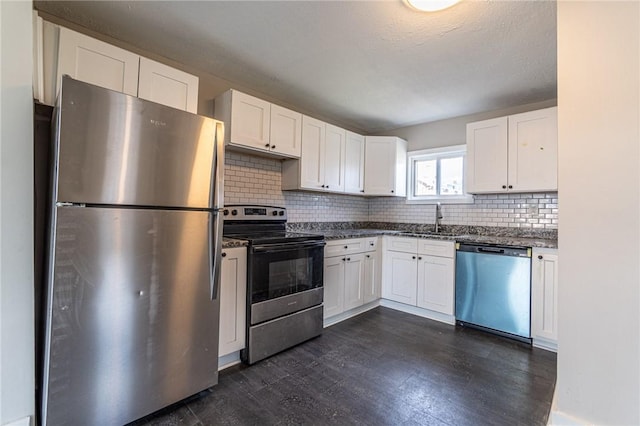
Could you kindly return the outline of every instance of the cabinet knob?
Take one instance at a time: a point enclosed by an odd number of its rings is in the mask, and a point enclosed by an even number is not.
[[[345,249],[347,249],[349,247],[345,245],[344,248]]]
[[[352,259],[348,258],[345,260],[349,261]]]
[[[370,255],[366,255],[367,258],[370,258]]]
[[[508,188],[511,189],[514,187],[511,185],[509,185]]]
[[[370,242],[370,246],[374,246],[376,244],[374,242]]]
[[[506,189],[508,187],[506,185],[502,185],[502,189]]]
[[[329,185],[326,185],[327,190],[329,187]]]
[[[412,259],[416,259],[416,256],[412,256]]]
[[[362,193],[366,192],[364,190],[360,190],[361,194]]]
[[[271,145],[271,148],[274,149],[277,147],[275,145]]]
[[[420,256],[419,255],[418,260],[422,260],[422,257]]]
[[[396,191],[392,190],[391,189],[391,193],[394,193]]]
[[[224,252],[222,252],[221,256],[224,257],[226,257],[228,255]]]
[[[541,260],[543,259],[543,256],[542,255],[538,255],[538,259]]]
[[[264,145],[266,146],[264,147],[269,148],[270,146],[270,144],[268,143]]]
[[[342,261],[346,261],[346,258],[342,258]]]
[[[323,185],[321,185],[322,188],[326,188],[325,187],[324,183]]]

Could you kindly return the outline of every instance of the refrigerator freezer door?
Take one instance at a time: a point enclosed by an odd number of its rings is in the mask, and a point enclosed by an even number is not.
[[[456,259],[456,280],[455,311],[456,319],[460,321],[481,326],[526,338],[530,338],[530,259],[526,257],[505,256],[458,251]]]
[[[217,137],[223,133],[217,129],[223,125],[217,121],[74,80],[65,75],[62,83],[61,96],[58,100],[56,146],[57,196],[54,201],[61,202],[94,204],[203,208],[221,207],[215,202],[214,176],[218,164],[216,143],[223,144]]]
[[[211,298],[212,257],[208,232],[215,214],[204,211],[193,211],[74,207],[57,207],[55,223],[56,240],[53,252],[53,267],[48,288],[43,424],[52,425],[125,424],[217,384],[218,302]]]

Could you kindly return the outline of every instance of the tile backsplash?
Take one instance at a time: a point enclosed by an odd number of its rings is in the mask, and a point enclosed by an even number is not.
[[[252,203],[287,207],[289,222],[354,222],[434,223],[435,205],[407,204],[404,198],[379,197],[371,198],[356,196],[298,191],[281,191],[281,161],[235,152],[227,151],[225,159],[225,204]],[[557,193],[550,193],[477,195],[473,204],[442,204],[443,219],[441,223],[448,225],[492,226],[537,229],[557,229],[558,205]]]

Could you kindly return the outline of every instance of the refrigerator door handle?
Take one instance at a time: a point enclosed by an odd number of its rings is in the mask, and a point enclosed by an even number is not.
[[[223,216],[219,213],[224,209],[217,209],[212,212],[213,216],[213,231],[209,235],[211,236],[210,243],[213,247],[210,248],[211,270],[211,299],[214,300],[218,298],[218,291],[220,279],[222,256],[222,230]]]

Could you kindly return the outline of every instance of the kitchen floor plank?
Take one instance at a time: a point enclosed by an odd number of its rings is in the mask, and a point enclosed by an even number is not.
[[[556,354],[469,328],[452,326],[382,307],[377,308],[325,329],[322,336],[251,366],[237,365],[221,372],[219,385],[181,403],[139,421],[136,425],[290,425],[294,424],[417,425],[545,425],[551,404],[556,376]]]

